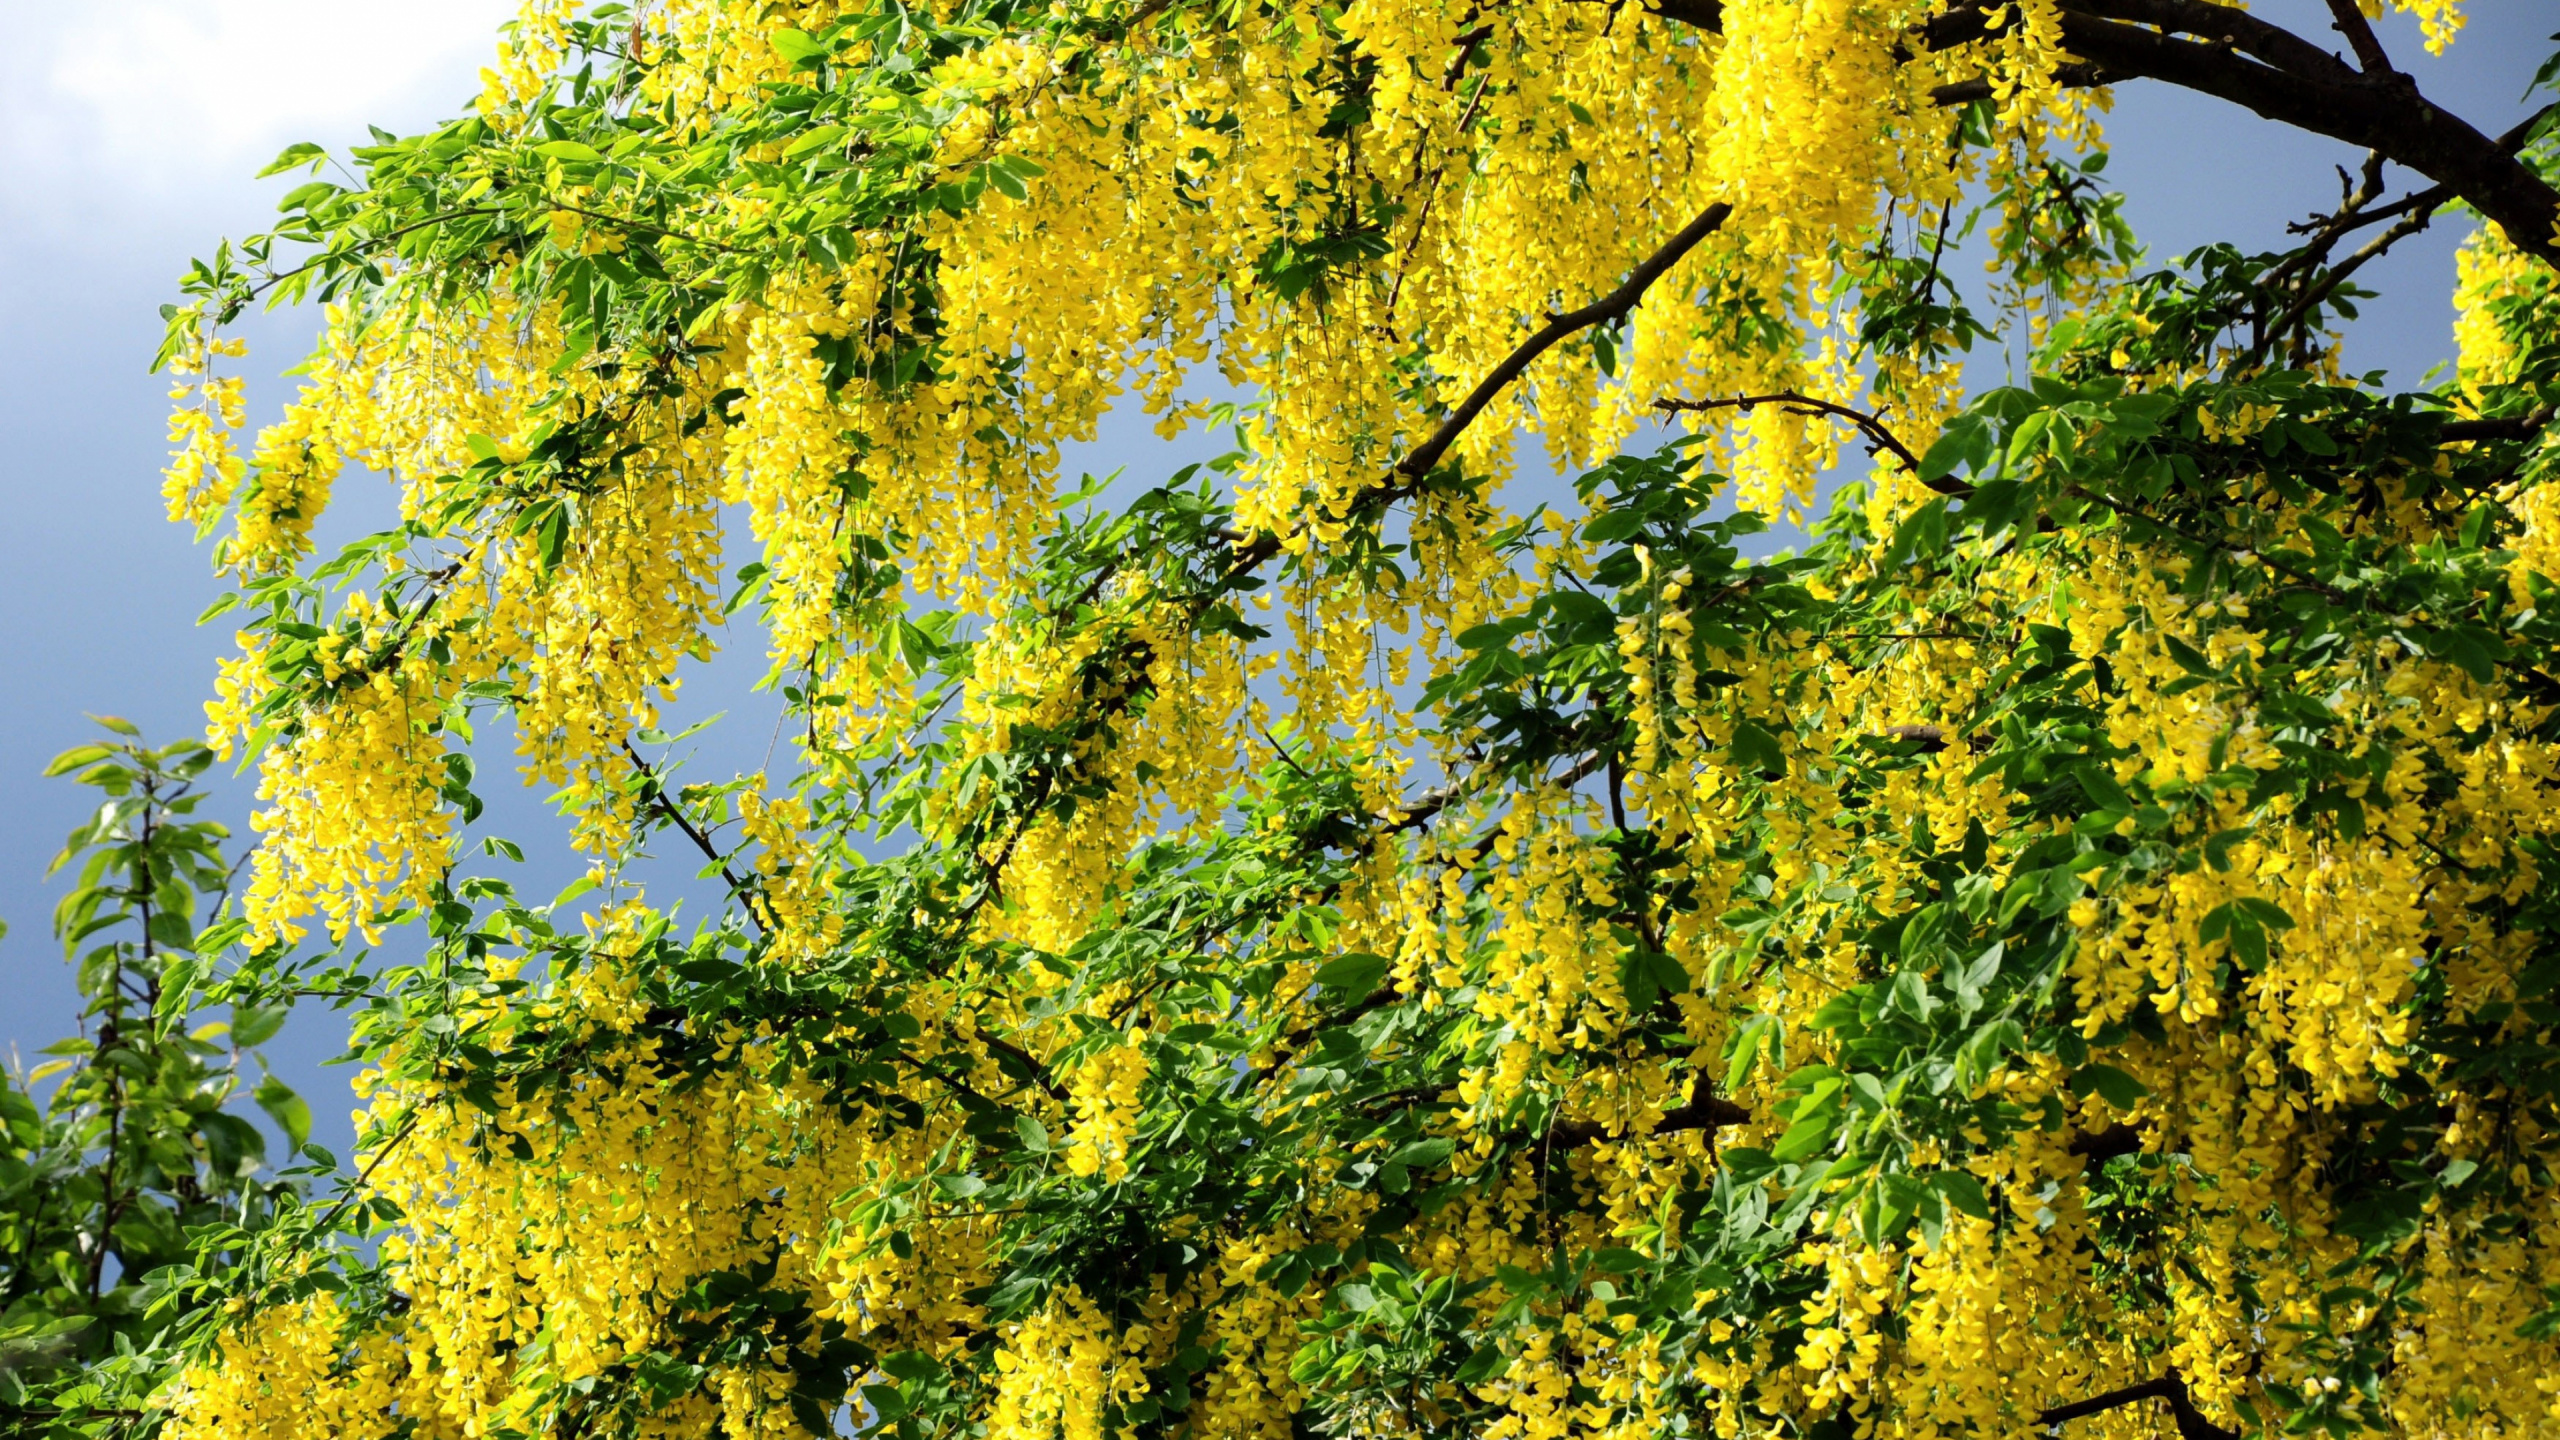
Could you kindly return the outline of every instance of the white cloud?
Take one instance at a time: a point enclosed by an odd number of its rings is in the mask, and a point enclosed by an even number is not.
[[[477,71],[493,52],[499,27],[514,13],[513,0],[0,0],[1,162],[23,179],[73,183],[85,193],[132,183],[133,198],[168,198],[168,190],[236,182],[292,141],[310,139],[338,148],[363,141],[367,122],[412,129],[456,112],[477,90]]]

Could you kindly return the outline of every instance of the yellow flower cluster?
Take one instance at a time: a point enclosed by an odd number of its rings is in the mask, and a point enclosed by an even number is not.
[[[214,360],[246,356],[246,342],[234,337],[215,337],[199,327],[191,343],[169,359],[167,369],[180,377],[201,377],[173,387],[169,441],[177,447],[165,472],[163,492],[170,518],[209,527],[233,500],[247,467],[231,445],[231,433],[245,424],[244,376],[213,374]]]
[[[2055,152],[2096,139],[2098,106],[2052,80],[2067,51],[2053,0],[2027,0],[1984,48],[1914,53],[1923,0],[1726,0],[1718,7],[1368,0],[1338,8],[1057,5],[1036,37],[968,33],[913,76],[931,184],[1036,173],[783,252],[683,338],[602,342],[565,296],[407,281],[333,315],[304,393],[242,463],[227,339],[185,353],[168,498],[183,519],[237,516],[222,561],[252,578],[292,571],[345,464],[399,485],[410,548],[306,627],[248,632],[209,709],[219,743],[261,751],[263,814],[245,912],[262,939],[357,930],[430,896],[454,859],[454,789],[475,703],[509,707],[526,780],[560,791],[602,876],[625,861],[652,785],[633,752],[722,624],[723,509],[737,506],[762,568],[770,678],[794,689],[802,781],[734,787],[760,984],[905,965],[864,928],[932,937],[933,963],[826,1016],[664,1022],[646,907],[609,911],[574,965],[459,1001],[489,1055],[574,1037],[548,1087],[469,1093],[406,1035],[385,1059],[375,1185],[407,1218],[382,1251],[405,1305],[351,1341],[326,1297],[248,1317],[175,1399],[175,1438],[588,1433],[587,1396],[682,1349],[705,1277],[746,1276],[818,1317],[724,1354],[661,1408],[614,1417],[637,1436],[797,1435],[795,1365],[845,1336],[881,1365],[983,1367],[969,1425],[995,1440],[1119,1440],[1180,1409],[1204,1435],[1293,1436],[1307,1405],[1410,1270],[1494,1367],[1360,1390],[1357,1433],[1515,1438],[1852,1433],[1912,1440],[2027,1431],[2042,1407],[2172,1372],[2218,1425],[2384,1354],[2390,1424],[2411,1436],[2560,1434],[2548,1353],[2517,1337],[2560,1280],[2560,1192],[2535,1123],[2457,1084],[2435,1161],[2512,1171],[2513,1217],[2421,1207],[2381,1240],[2324,1176],[2411,1079],[2421,999],[2493,1018],[2513,1010],[2528,932],[2484,917],[2535,892],[2560,800],[2547,708],[2416,647],[2342,647],[2299,670],[2317,720],[2253,711],[2227,686],[2299,637],[2094,511],[1998,548],[1957,595],[1879,541],[1794,589],[1893,595],[1881,633],[1719,623],[1764,600],[1644,541],[1589,653],[1626,685],[1619,763],[1485,775],[1499,726],[1432,724],[1415,689],[1509,659],[1483,632],[1581,583],[1602,545],[1504,508],[1535,486],[1532,434],[1556,463],[1598,463],[1635,439],[1661,398],[1799,393],[1881,410],[1921,450],[1964,404],[1964,371],[1863,349],[1857,275],[1970,193],[2032,186]],[[1731,1167],[1785,1148],[1792,1116],[1921,1098],[1854,1093],[1842,1035],[1875,1019],[1889,978],[1891,934],[2004,895],[2054,903],[2054,1046],[2001,1053],[1937,1086],[1979,1152],[1912,1151],[1956,1180],[1922,1232],[1877,1235],[1852,1204],[1820,1196],[1759,1317],[1678,1329],[1626,1297],[1689,1241],[1710,1196],[1744,1247],[1784,1194]],[[973,1204],[979,1172],[1023,1144],[1084,1197],[1151,1179],[1134,1141],[1191,1064],[1277,1130],[1334,1099],[1356,1059],[1458,1073],[1391,1097],[1430,1132],[1290,1152],[1307,1192],[1276,1226],[1259,1176],[1156,1236],[1194,1269],[1013,1291],[1006,1214]],[[1214,563],[1271,567],[1216,628],[1167,554],[1128,554],[1057,594],[1059,458],[1125,403],[1179,432],[1209,371],[1247,396]],[[629,23],[634,126],[686,141],[754,120],[818,46],[891,44],[869,4],[666,0]],[[1279,836],[1330,778],[1323,884],[1150,921],[1148,969],[1102,974],[1162,840],[1228,856]],[[1756,516],[1804,519],[1853,431],[1816,406],[1690,412],[1701,459]],[[1393,469],[1547,317],[1608,295],[1669,236],[1718,203],[1731,211],[1622,321],[1540,355],[1449,451],[1470,489]],[[982,888],[871,904],[828,794],[929,752],[915,826]],[[2209,863],[2059,867],[2031,854],[2142,829],[2138,806],[2076,825],[2037,797],[2071,765],[2082,784],[2187,796]],[[2462,379],[2475,406],[2525,362],[2513,308],[2550,281],[2514,248],[2483,238],[2461,260]],[[770,245],[801,165],[873,143],[832,134],[804,152],[768,138],[690,215],[703,252]],[[2091,754],[2011,780],[1998,721],[2026,636],[2056,658]],[[481,104],[500,130],[534,112],[568,56],[570,6],[533,0]],[[2077,253],[2015,290],[2028,342],[2085,313],[2115,262]],[[612,273],[642,234],[566,210],[550,193],[521,241]],[[2560,575],[2560,497],[2519,478],[2517,596]],[[1890,537],[1941,497],[1890,457],[1843,516]],[[2326,800],[2253,792],[2317,731],[2363,770]],[[2409,1260],[2411,1288],[2382,1335],[2334,1279],[2381,1254]],[[2442,538],[2394,474],[2350,538]],[[1933,88],[1985,77],[1993,144],[1966,144]],[[2013,210],[2000,242],[2055,251],[2068,220]],[[2200,420],[2210,438],[2258,435],[2272,401]],[[1559,681],[1539,717],[1568,730],[1597,691]],[[2129,1440],[2157,1428],[2131,1408],[2088,1423]],[[2459,7],[2404,0],[2441,44]],[[1088,1231],[1079,1263],[1144,1265]],[[1745,1283],[1703,1271],[1700,1306]],[[951,676],[948,717],[914,713]]]
[[[1066,1164],[1072,1173],[1117,1182],[1128,1174],[1128,1151],[1134,1138],[1143,1087],[1149,1068],[1141,1033],[1127,1043],[1098,1050],[1075,1071],[1072,1095],[1076,1118],[1065,1145]]]

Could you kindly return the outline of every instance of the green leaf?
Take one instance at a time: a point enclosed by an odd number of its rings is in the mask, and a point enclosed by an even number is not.
[[[1990,1220],[1993,1216],[1978,1178],[1969,1172],[1960,1170],[1945,1170],[1931,1176],[1929,1183],[1951,1207],[1973,1218]]]
[[[547,157],[577,162],[597,163],[602,161],[604,157],[590,146],[576,141],[563,139],[545,142],[532,147],[533,153]]]
[[[1749,720],[1740,720],[1735,723],[1731,751],[1735,766],[1739,769],[1767,774],[1783,774],[1786,768],[1784,754],[1777,737],[1769,730]]]
[[[2112,1106],[2120,1110],[2131,1110],[2148,1091],[2147,1087],[2122,1070],[2103,1064],[2092,1064],[2084,1067],[2071,1077],[2070,1086],[2072,1093],[2082,1096],[2094,1092]]]
[[[289,1006],[274,1006],[234,1005],[231,1035],[234,1043],[242,1048],[254,1048],[273,1038],[282,1028],[289,1014]]]
[[[1454,1152],[1455,1144],[1454,1139],[1440,1137],[1410,1143],[1400,1148],[1391,1155],[1386,1163],[1414,1169],[1428,1169],[1445,1163]]]
[[[2194,674],[2207,679],[2219,679],[2219,673],[2200,652],[2175,635],[2163,633],[2160,637],[2164,648],[2175,663]]]
[[[285,1133],[288,1151],[298,1151],[310,1138],[313,1117],[309,1105],[288,1086],[271,1074],[263,1078],[253,1093],[255,1101]]]
[[[1774,1049],[1776,1041],[1776,1019],[1771,1014],[1753,1014],[1737,1029],[1728,1045],[1728,1066],[1723,1090],[1729,1095],[1739,1093],[1765,1045]]]
[[[109,746],[93,743],[75,747],[60,753],[47,764],[42,773],[45,778],[54,778],[106,758],[115,752]]]
[[[804,31],[791,28],[784,28],[773,31],[769,38],[775,50],[789,60],[797,62],[823,57],[828,54],[828,47]]]
[[[1388,963],[1383,957],[1365,952],[1349,952],[1327,962],[1316,971],[1315,982],[1346,1004],[1354,1004],[1366,999],[1380,987],[1388,973]]]
[[[327,157],[325,148],[312,142],[298,142],[289,146],[257,174],[256,178],[267,178],[294,168],[308,166],[315,169]]]
[[[1511,1358],[1495,1344],[1487,1343],[1473,1350],[1459,1366],[1454,1377],[1458,1384],[1469,1386],[1482,1385],[1498,1378],[1508,1371]]]
[[[841,125],[822,125],[794,140],[783,152],[784,159],[792,159],[836,142],[848,133],[847,128]]]
[[[1781,1137],[1771,1153],[1773,1159],[1781,1163],[1790,1163],[1812,1153],[1826,1142],[1832,1132],[1837,1117],[1835,1113],[1826,1112],[1794,1123]]]

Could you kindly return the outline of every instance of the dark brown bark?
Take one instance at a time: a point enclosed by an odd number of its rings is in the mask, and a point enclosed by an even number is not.
[[[2269,119],[2366,148],[2444,185],[2504,229],[2513,244],[2549,264],[2560,265],[2554,229],[2560,222],[2560,195],[2507,148],[2421,94],[2409,76],[2386,67],[2362,72],[2299,36],[2242,12],[2201,0],[2070,0],[2060,11],[2065,45],[2109,80],[2153,79],[2221,98]],[[1970,3],[1931,23],[1923,39],[1935,49],[1983,39],[1985,7]]]
[[[2038,1413],[2033,1423],[2038,1428],[2049,1427],[2109,1410],[2154,1399],[2166,1401],[2182,1440],[2238,1440],[2238,1432],[2210,1422],[2194,1404],[2184,1379],[2174,1369],[2158,1379],[2108,1392],[2090,1399],[2053,1407]]]
[[[2119,1123],[2100,1131],[2076,1135],[2067,1148],[2069,1153],[2099,1164],[2116,1157],[2142,1153],[2141,1131],[2135,1126]]]
[[[1648,1134],[1658,1136],[1694,1130],[1711,1131],[1748,1122],[1752,1117],[1748,1110],[1715,1094],[1706,1073],[1700,1071],[1687,1103],[1664,1113],[1660,1122]],[[1556,1150],[1579,1148],[1606,1138],[1608,1130],[1596,1121],[1574,1120],[1557,1122],[1546,1133],[1547,1143]]]
[[[2501,144],[2421,94],[2410,76],[2391,67],[2368,27],[2347,25],[2352,5],[2338,6],[2339,26],[2366,66],[2361,70],[2309,40],[2245,12],[2203,0],[2065,0],[2060,9],[2064,41],[2076,58],[2055,77],[2069,85],[2099,85],[2146,78],[2215,96],[2272,120],[2367,148],[2440,184],[2500,225],[2517,248],[2560,267],[2560,194]],[[1916,41],[1931,51],[1954,49],[1986,39],[2016,11],[1993,0],[1961,0],[1917,30]],[[1722,7],[1713,0],[1666,0],[1649,8],[1658,17],[1712,31],[1720,27]],[[1940,86],[1931,98],[1940,105],[1969,103],[1992,93],[1987,79]]]

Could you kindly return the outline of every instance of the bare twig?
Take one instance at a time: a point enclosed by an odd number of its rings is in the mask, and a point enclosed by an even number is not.
[[[1922,470],[1920,458],[1875,416],[1847,406],[1788,390],[1760,395],[1701,400],[1691,400],[1668,397],[1656,400],[1652,408],[1665,413],[1698,412],[1737,408],[1747,411],[1764,404],[1777,405],[1797,415],[1835,417],[1849,421],[1879,447],[1894,454],[1916,478]],[[1923,481],[1930,489],[1953,498],[1970,497],[1973,487],[1945,476],[1933,481]]]
[[[626,738],[621,742],[624,752],[636,769],[644,788],[644,803],[652,806],[683,833],[705,857],[719,865],[722,879],[734,895],[750,901],[746,908],[750,919],[762,933],[767,927],[752,900],[751,887],[730,868],[726,857],[669,796],[659,775]]]

